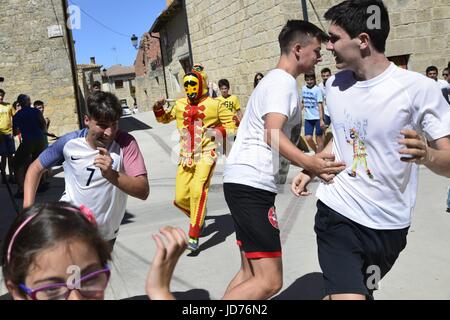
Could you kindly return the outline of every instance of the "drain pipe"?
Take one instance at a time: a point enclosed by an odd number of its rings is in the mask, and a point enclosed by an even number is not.
[[[308,21],[308,17],[307,6],[306,0],[301,0],[302,8],[303,15],[303,19],[304,21]]]

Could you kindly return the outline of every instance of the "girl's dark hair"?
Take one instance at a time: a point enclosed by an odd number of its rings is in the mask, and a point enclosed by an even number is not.
[[[16,285],[24,283],[29,269],[38,254],[62,241],[73,239],[77,239],[83,241],[97,252],[101,264],[106,265],[111,259],[110,249],[107,242],[103,240],[96,226],[89,221],[80,211],[77,207],[65,202],[50,203],[36,204],[22,211],[13,222],[4,241],[2,255],[2,265],[3,277],[5,282],[10,281]],[[35,214],[33,218],[24,225],[23,229],[19,231],[15,238],[11,248],[10,255],[8,259],[8,249],[12,237],[25,220]]]
[[[87,106],[88,116],[98,121],[104,121],[113,122],[118,120],[122,115],[122,108],[120,103],[118,99],[114,94],[108,92],[98,91],[89,95],[87,99]]]
[[[259,77],[263,78],[265,76],[261,73],[259,72],[255,74],[254,79],[254,87],[255,89],[258,83],[260,80],[258,81],[257,77],[258,78]]]
[[[386,41],[390,31],[390,23],[387,9],[382,0],[347,0],[349,1],[344,1],[330,8],[324,15],[325,19],[339,26],[345,30],[352,39],[356,37],[361,33],[367,33],[370,37],[371,42],[377,51],[381,53],[385,52]],[[372,25],[372,17],[379,21],[379,24]],[[379,17],[375,16],[379,13]]]

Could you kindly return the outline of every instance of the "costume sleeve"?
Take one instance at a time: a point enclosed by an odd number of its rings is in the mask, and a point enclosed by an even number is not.
[[[174,120],[175,120],[176,110],[177,106],[178,108],[179,101],[177,101],[175,105],[171,109],[166,111],[164,108],[160,109],[156,111],[154,109],[154,113],[157,121],[161,123],[169,123]]]

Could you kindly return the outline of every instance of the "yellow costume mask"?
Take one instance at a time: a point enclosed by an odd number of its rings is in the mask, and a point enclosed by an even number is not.
[[[199,100],[203,97],[207,95],[208,91],[207,82],[207,76],[202,65],[196,64],[192,69],[192,71],[186,74],[183,79],[183,83],[185,90],[187,96],[192,103]]]

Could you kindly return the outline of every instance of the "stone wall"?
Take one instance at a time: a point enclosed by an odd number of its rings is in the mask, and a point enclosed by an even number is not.
[[[301,0],[227,0],[217,1],[187,0],[187,11],[194,62],[200,62],[204,64],[210,79],[216,82],[221,78],[226,78],[230,81],[232,93],[237,94],[244,106],[253,88],[253,77],[256,72],[266,72],[274,67],[279,56],[277,37],[284,23],[289,19],[303,19]],[[450,58],[450,5],[449,0],[386,0],[385,2],[390,12],[391,30],[387,45],[386,56],[410,55],[408,69],[423,73],[427,65],[436,65],[441,73]],[[307,2],[309,20],[327,30],[328,24],[322,16],[327,9],[342,0],[316,0]],[[316,69],[317,73],[324,67],[329,67],[335,72],[334,61],[323,45],[324,60]],[[300,76],[299,87],[302,81]]]
[[[61,1],[53,1],[54,9],[50,1],[44,0],[2,0],[0,19],[0,75],[5,77],[5,82],[0,85],[7,92],[6,99],[12,103],[20,93],[29,94],[32,100],[43,100],[46,104],[45,115],[51,119],[50,132],[60,135],[78,128],[78,123],[73,79],[64,18]],[[61,24],[64,32],[64,37],[48,38],[47,26]]]

